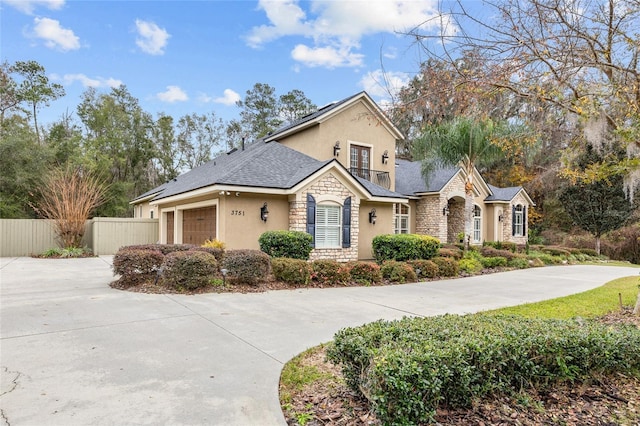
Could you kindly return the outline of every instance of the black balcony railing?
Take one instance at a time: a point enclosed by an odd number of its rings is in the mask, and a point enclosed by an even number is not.
[[[355,168],[350,168],[349,170],[352,175],[360,177],[380,186],[387,189],[390,189],[390,179],[389,172],[375,170]]]

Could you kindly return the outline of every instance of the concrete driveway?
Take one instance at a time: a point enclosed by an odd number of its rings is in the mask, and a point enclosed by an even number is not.
[[[362,288],[305,289],[254,294],[150,295],[112,290],[107,284],[113,280],[109,257],[81,259],[49,260],[26,258],[0,258],[0,391],[1,425],[123,425],[127,424],[174,425],[285,425],[278,401],[278,381],[282,365],[301,351],[331,339],[335,332],[346,326],[354,326],[380,319],[394,319],[409,315],[428,316],[446,313],[465,313],[557,297],[588,290],[615,278],[638,274],[638,269],[627,267],[587,266],[546,267],[461,279],[384,287]]]

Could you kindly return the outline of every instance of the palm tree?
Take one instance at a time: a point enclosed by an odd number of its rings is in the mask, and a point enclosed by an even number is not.
[[[422,159],[422,173],[426,181],[437,167],[448,166],[461,166],[465,174],[465,202],[464,215],[465,249],[468,249],[469,242],[473,229],[473,197],[474,171],[476,167],[486,166],[501,158],[503,153],[501,148],[492,141],[492,136],[497,130],[496,124],[490,119],[480,121],[464,117],[458,117],[451,121],[427,128],[423,134],[416,142],[414,146],[414,158]]]

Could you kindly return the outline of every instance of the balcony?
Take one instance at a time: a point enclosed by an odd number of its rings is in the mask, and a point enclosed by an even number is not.
[[[352,175],[360,177],[369,181],[386,189],[390,189],[390,179],[389,172],[376,170],[353,168],[353,167],[348,169]]]

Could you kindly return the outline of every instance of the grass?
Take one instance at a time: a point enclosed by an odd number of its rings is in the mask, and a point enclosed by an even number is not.
[[[633,276],[618,279],[592,290],[577,294],[559,298],[490,311],[488,313],[518,315],[530,318],[545,318],[568,319],[578,317],[587,318],[598,317],[619,309],[621,294],[623,306],[634,306],[638,294],[640,281],[638,277]]]

